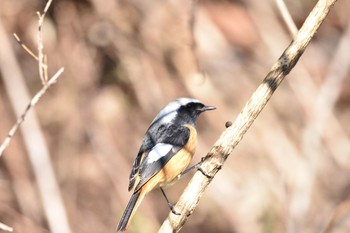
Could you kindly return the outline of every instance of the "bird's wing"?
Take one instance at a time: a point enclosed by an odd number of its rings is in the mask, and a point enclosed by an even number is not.
[[[130,180],[131,188],[133,187],[137,176],[141,179],[139,181],[136,185],[135,191],[142,187],[146,182],[162,169],[169,160],[186,144],[188,140],[190,135],[190,131],[187,127],[183,126],[177,126],[173,124],[167,124],[156,129],[152,129],[153,131],[151,135],[154,135],[155,140],[150,139],[152,147],[143,151],[139,159],[140,161],[136,161],[138,158],[135,159],[136,163],[139,164],[136,172],[134,176],[133,182],[131,185],[131,178]],[[145,139],[142,145],[140,151],[144,145],[145,149],[146,148],[151,146],[146,146]],[[130,184],[129,187],[130,190]]]
[[[138,176],[139,168],[140,168],[140,164],[142,160],[143,159],[145,154],[143,150],[140,150],[143,148],[141,148],[133,163],[133,164],[129,178],[129,183],[128,190],[130,191],[135,186],[135,182]]]

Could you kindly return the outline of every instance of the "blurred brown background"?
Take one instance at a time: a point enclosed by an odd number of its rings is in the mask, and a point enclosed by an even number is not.
[[[65,71],[56,84],[48,91],[30,116],[39,122],[36,128],[28,118],[0,160],[0,221],[14,228],[15,232],[70,232],[85,233],[113,232],[130,197],[127,191],[129,171],[148,125],[160,109],[172,99],[183,96],[190,96],[217,107],[216,111],[205,113],[198,121],[199,141],[194,163],[204,156],[224,129],[225,122],[234,119],[274,63],[292,39],[275,1],[248,0],[244,1],[202,1],[74,0],[54,0],[46,18],[44,29],[45,52],[48,58],[50,76],[63,66]],[[182,232],[350,232],[350,72],[350,1],[339,0],[295,68],[283,83],[209,187],[196,210],[183,227]],[[18,84],[9,82],[16,77],[25,82],[31,97],[41,88],[37,62],[26,53],[11,36],[15,32],[29,48],[36,50],[37,16],[35,12],[44,10],[45,2],[36,0],[0,0],[0,64],[0,141],[4,139],[16,119],[13,102],[19,103],[23,112],[28,102]],[[146,197],[132,223],[129,232],[156,232],[170,210],[159,191],[154,191]],[[311,0],[288,0],[286,4],[299,28],[316,2]],[[166,191],[174,204],[193,174],[189,174]],[[42,158],[44,152],[51,158],[55,182],[51,182],[46,172],[47,164]],[[57,190],[51,187],[56,181],[64,206],[62,213],[56,211]],[[37,178],[42,180],[52,192],[41,192]],[[66,216],[70,227],[65,229],[57,216]]]

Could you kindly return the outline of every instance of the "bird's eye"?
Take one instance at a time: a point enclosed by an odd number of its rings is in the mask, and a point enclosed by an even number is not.
[[[192,103],[188,103],[186,106],[189,108],[193,108],[194,106],[194,104]]]

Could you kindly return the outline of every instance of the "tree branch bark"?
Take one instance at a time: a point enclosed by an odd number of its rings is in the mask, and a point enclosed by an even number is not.
[[[200,172],[196,172],[194,176],[181,196],[175,208],[182,215],[175,215],[170,212],[168,218],[166,219],[158,232],[160,233],[169,232],[178,232],[195,209],[201,197],[209,184],[216,174],[222,167],[228,157],[250,127],[267,103],[276,89],[293,68],[296,64],[320,26],[325,19],[336,0],[319,0],[316,5],[307,18],[293,40],[273,66],[263,81],[248,101],[243,109],[231,126],[225,130],[209,152],[202,160],[203,162],[201,166],[203,170],[209,177],[205,176]]]

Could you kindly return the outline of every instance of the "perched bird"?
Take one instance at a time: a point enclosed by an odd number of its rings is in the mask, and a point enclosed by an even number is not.
[[[117,227],[117,231],[123,231],[127,229],[130,221],[144,197],[147,193],[156,188],[160,187],[165,197],[166,197],[162,187],[174,182],[179,176],[188,166],[196,150],[197,138],[197,133],[195,128],[197,119],[200,114],[206,111],[216,109],[212,106],[207,106],[195,99],[189,98],[178,98],[169,103],[162,109],[151,123],[143,139],[142,144],[136,157],[133,164],[129,179],[129,191],[133,189],[133,193]],[[166,199],[174,214],[176,214],[167,198]]]

